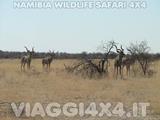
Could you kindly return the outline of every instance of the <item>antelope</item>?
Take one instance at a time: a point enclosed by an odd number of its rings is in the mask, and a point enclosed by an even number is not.
[[[121,49],[118,49],[116,45],[114,45],[118,54],[119,55],[115,58],[114,67],[114,72],[116,69],[116,78],[120,72],[121,79],[123,77],[122,72],[122,60],[125,55],[124,52],[124,50],[121,45]]]
[[[136,60],[133,56],[129,56],[127,57],[122,60],[122,64],[123,68],[126,67],[126,74],[129,75],[130,73],[131,65],[133,65],[136,61]]]
[[[32,51],[28,50],[28,49],[25,45],[26,52],[27,50],[27,55],[26,55],[21,58],[21,70],[25,70],[25,66],[27,63],[27,68],[30,69],[31,62],[32,58],[32,56],[34,53],[34,48],[32,48]]]
[[[45,65],[47,66],[47,69],[50,69],[51,62],[52,62],[55,55],[53,51],[52,53],[49,49],[48,57],[47,55],[46,57],[42,59],[42,65],[44,69]]]

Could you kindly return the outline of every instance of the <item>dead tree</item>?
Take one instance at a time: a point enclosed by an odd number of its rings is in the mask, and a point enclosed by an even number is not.
[[[103,73],[101,68],[97,64],[92,61],[94,60],[88,59],[84,59],[75,64],[71,66],[72,65],[68,66],[64,64],[65,70],[70,73],[73,73],[77,75],[78,74],[82,76],[83,77],[87,77],[92,78],[96,77],[100,76],[98,77],[102,76]]]
[[[147,43],[146,41],[142,41],[142,42],[138,44],[138,43],[133,44],[132,42],[130,46],[128,49],[128,52],[129,50],[131,54],[135,56],[138,62],[141,67],[142,71],[144,75],[147,75],[147,73],[149,69],[149,65],[150,59],[149,52],[150,48]]]
[[[101,49],[103,49],[104,52],[105,50],[104,56],[100,58],[100,59],[97,64],[97,61],[93,59],[88,59],[86,55],[82,60],[77,63],[73,65],[67,66],[68,65],[64,65],[65,68],[67,72],[73,73],[75,74],[79,74],[84,77],[88,77],[91,78],[99,76],[100,77],[104,75],[106,73],[108,73],[108,67],[109,63],[108,61],[110,53],[113,48],[115,44],[115,42],[113,41],[112,41],[102,44]]]
[[[103,57],[100,59],[99,64],[99,69],[100,67],[102,72],[106,72],[108,75],[109,70],[108,72],[109,62],[109,56],[111,51],[116,44],[114,41],[110,41],[108,42],[102,43],[102,50],[105,52]],[[106,67],[105,65],[106,63]]]
[[[31,52],[26,46],[25,48],[27,52],[27,55],[23,56],[21,59],[21,70],[25,70],[25,66],[27,63],[27,68],[30,69],[31,62],[32,58],[32,56],[34,53],[34,49],[33,47]]]

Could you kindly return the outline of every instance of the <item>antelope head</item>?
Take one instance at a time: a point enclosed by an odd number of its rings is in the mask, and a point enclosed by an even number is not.
[[[54,51],[49,50],[49,55],[53,58],[55,55]]]
[[[28,54],[29,53],[31,55],[33,55],[35,53],[34,48],[35,47],[32,47],[32,51],[30,51],[25,45],[25,48]]]
[[[123,56],[126,54],[124,54],[124,50],[121,44],[121,48],[119,50],[118,47],[115,45],[114,45],[116,49],[117,53]]]

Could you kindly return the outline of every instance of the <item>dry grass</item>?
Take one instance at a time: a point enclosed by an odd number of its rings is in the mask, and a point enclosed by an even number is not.
[[[105,78],[97,79],[85,79],[82,77],[66,73],[64,70],[63,64],[71,64],[75,60],[57,60],[52,63],[52,70],[48,73],[43,71],[41,65],[41,60],[33,60],[32,67],[31,71],[21,72],[20,69],[19,60],[0,60],[0,102],[7,102],[9,103],[14,101],[17,102],[21,102],[21,101],[34,103],[35,102],[47,103],[52,102],[66,103],[67,101],[80,102],[88,102],[92,101],[99,102],[122,102],[128,104],[135,102],[150,102],[151,104],[152,111],[154,115],[160,115],[160,79],[159,81],[160,75],[160,61],[156,62],[151,66],[158,72],[151,78],[147,78],[140,76],[133,77],[133,74],[129,77],[125,76],[126,80],[114,80],[113,73],[112,64],[110,70],[111,68],[110,76]],[[14,118],[9,117],[5,117],[4,120],[10,120]]]

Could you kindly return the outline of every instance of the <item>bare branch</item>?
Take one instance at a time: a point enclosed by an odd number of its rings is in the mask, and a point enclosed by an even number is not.
[[[127,49],[131,54],[135,56],[138,62],[141,67],[142,71],[143,71],[144,75],[146,75],[149,68],[149,64],[148,61],[149,63],[149,58],[148,54],[150,49],[150,47],[148,46],[146,41],[142,41],[139,43],[134,43],[136,44],[131,43],[129,48]]]

